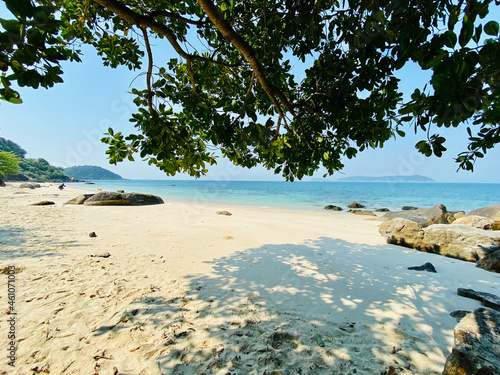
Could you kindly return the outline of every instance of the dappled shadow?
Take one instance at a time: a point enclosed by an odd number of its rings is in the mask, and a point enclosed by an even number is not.
[[[42,233],[37,230],[11,226],[7,225],[0,228],[0,260],[4,260],[25,257],[57,256],[62,254],[59,250],[74,247],[86,246],[80,243],[75,240],[59,240],[57,235],[50,234],[47,230]]]
[[[449,315],[450,311],[458,308],[451,297],[460,285],[460,277],[437,273],[411,271],[406,268],[424,263],[431,257],[439,273],[450,259],[389,245],[372,246],[325,238],[302,244],[268,245],[240,252],[211,262],[214,271],[212,275],[192,275],[183,280],[183,292],[175,298],[155,297],[150,294],[133,302],[112,325],[102,326],[94,331],[95,335],[138,329],[162,334],[147,355],[154,355],[162,374],[206,373],[259,374],[280,371],[285,374],[379,374],[392,366],[400,373],[429,374],[440,373],[452,342],[455,322]],[[474,267],[464,262],[456,266]]]

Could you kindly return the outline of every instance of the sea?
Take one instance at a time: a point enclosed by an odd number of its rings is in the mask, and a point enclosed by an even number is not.
[[[122,190],[129,192],[153,194],[161,197],[166,201],[234,206],[250,206],[254,207],[307,210],[324,210],[325,205],[335,205],[346,209],[348,204],[355,202],[365,205],[366,209],[374,210],[380,208],[386,208],[392,211],[401,210],[403,206],[412,206],[422,208],[430,208],[437,204],[444,204],[449,212],[463,211],[467,213],[472,210],[486,206],[500,204],[500,184],[488,183],[388,182],[336,182],[298,181],[294,182],[274,181],[220,181],[198,180],[114,180],[112,181],[95,181],[94,184],[72,183],[72,185],[95,191],[99,189],[110,191]]]

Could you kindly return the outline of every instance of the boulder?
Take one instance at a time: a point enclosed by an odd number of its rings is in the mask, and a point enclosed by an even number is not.
[[[491,374],[496,375],[500,374],[500,313],[492,310],[480,308],[466,315],[456,326],[454,332],[454,343],[452,351],[446,361],[444,370],[442,375],[484,375]]]
[[[231,216],[233,214],[228,211],[217,211],[216,214],[219,215]]]
[[[379,232],[386,238],[388,243],[395,244],[416,249],[421,251],[433,253],[473,262],[475,262],[480,259],[500,248],[500,233],[492,231],[486,231],[468,226],[462,225],[456,225],[436,224],[425,227],[420,226],[419,224],[410,220],[397,218],[383,223],[379,228]]]
[[[365,206],[361,204],[356,202],[353,202],[351,203],[346,207],[351,208],[364,208]]]
[[[324,207],[324,209],[329,210],[338,211],[342,211],[342,208],[338,206],[332,205],[328,205]]]
[[[390,210],[386,208],[378,208],[380,209],[376,209],[375,212],[389,212]]]
[[[76,205],[83,204],[89,198],[95,195],[96,194],[82,194],[84,195],[79,195],[79,196],[68,201],[64,204],[78,204]]]
[[[41,185],[39,183],[29,182],[25,182],[27,183],[22,183],[20,186],[20,188],[31,188],[29,189],[41,188]]]
[[[452,224],[456,224],[467,225],[476,228],[488,230],[492,229],[495,223],[494,221],[489,219],[485,217],[474,215],[469,215],[455,220]]]
[[[457,211],[459,212],[455,212],[453,213],[453,217],[456,221],[458,219],[466,216],[465,212],[461,211]]]
[[[0,187],[6,187],[6,183],[2,180],[0,178]]]
[[[421,209],[402,211],[389,212],[383,215],[381,218],[389,220],[397,218],[402,218],[413,221],[425,227],[434,224],[448,224],[454,221],[453,216],[449,213],[444,205],[439,204],[429,209]]]
[[[40,202],[35,203],[29,205],[31,206],[42,206],[51,205],[55,205],[55,202],[49,201],[42,201]]]
[[[161,204],[164,203],[160,197],[148,194],[132,193],[99,192],[85,200],[83,204],[87,206],[121,205],[131,206]]]
[[[492,228],[494,230],[500,230],[500,204],[496,205],[488,206],[482,208],[471,211],[468,215],[475,215],[484,217],[494,221],[494,224]]]
[[[500,273],[500,250],[499,250],[487,255],[483,258],[478,261],[478,266],[488,271]]]

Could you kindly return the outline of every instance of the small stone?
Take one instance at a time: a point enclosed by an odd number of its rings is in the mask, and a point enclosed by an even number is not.
[[[111,256],[112,255],[108,252],[105,253],[90,255],[92,257],[100,257],[107,258]]]
[[[40,206],[55,205],[55,203],[51,201],[40,201],[42,202],[39,202],[35,203],[29,205],[31,206]]]
[[[428,262],[420,266],[418,266],[408,267],[409,270],[426,271],[434,273],[438,273],[432,263]]]
[[[91,232],[90,234],[89,232],[89,237],[93,238],[97,237],[97,236],[95,232]]]
[[[217,211],[216,214],[219,215],[231,216],[233,214],[228,211]]]

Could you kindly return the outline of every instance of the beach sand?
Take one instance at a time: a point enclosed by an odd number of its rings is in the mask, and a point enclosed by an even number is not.
[[[302,211],[173,203],[139,207],[94,207],[62,204],[83,191],[71,186],[60,192],[55,184],[44,184],[38,189],[21,189],[17,183],[0,189],[0,268],[15,266],[19,272],[15,275],[16,351],[15,368],[8,365],[9,306],[6,275],[0,276],[0,374],[204,374],[440,374],[452,346],[455,321],[449,314],[452,310],[472,310],[481,306],[479,302],[457,296],[457,288],[461,287],[499,294],[500,275],[476,268],[474,264],[386,244],[377,229],[380,222],[347,213]],[[439,273],[411,271],[406,268],[420,265],[431,261]],[[55,206],[29,206],[43,200],[52,200]],[[231,211],[232,216],[216,215],[219,210]],[[106,258],[96,256],[107,252],[111,255]]]

